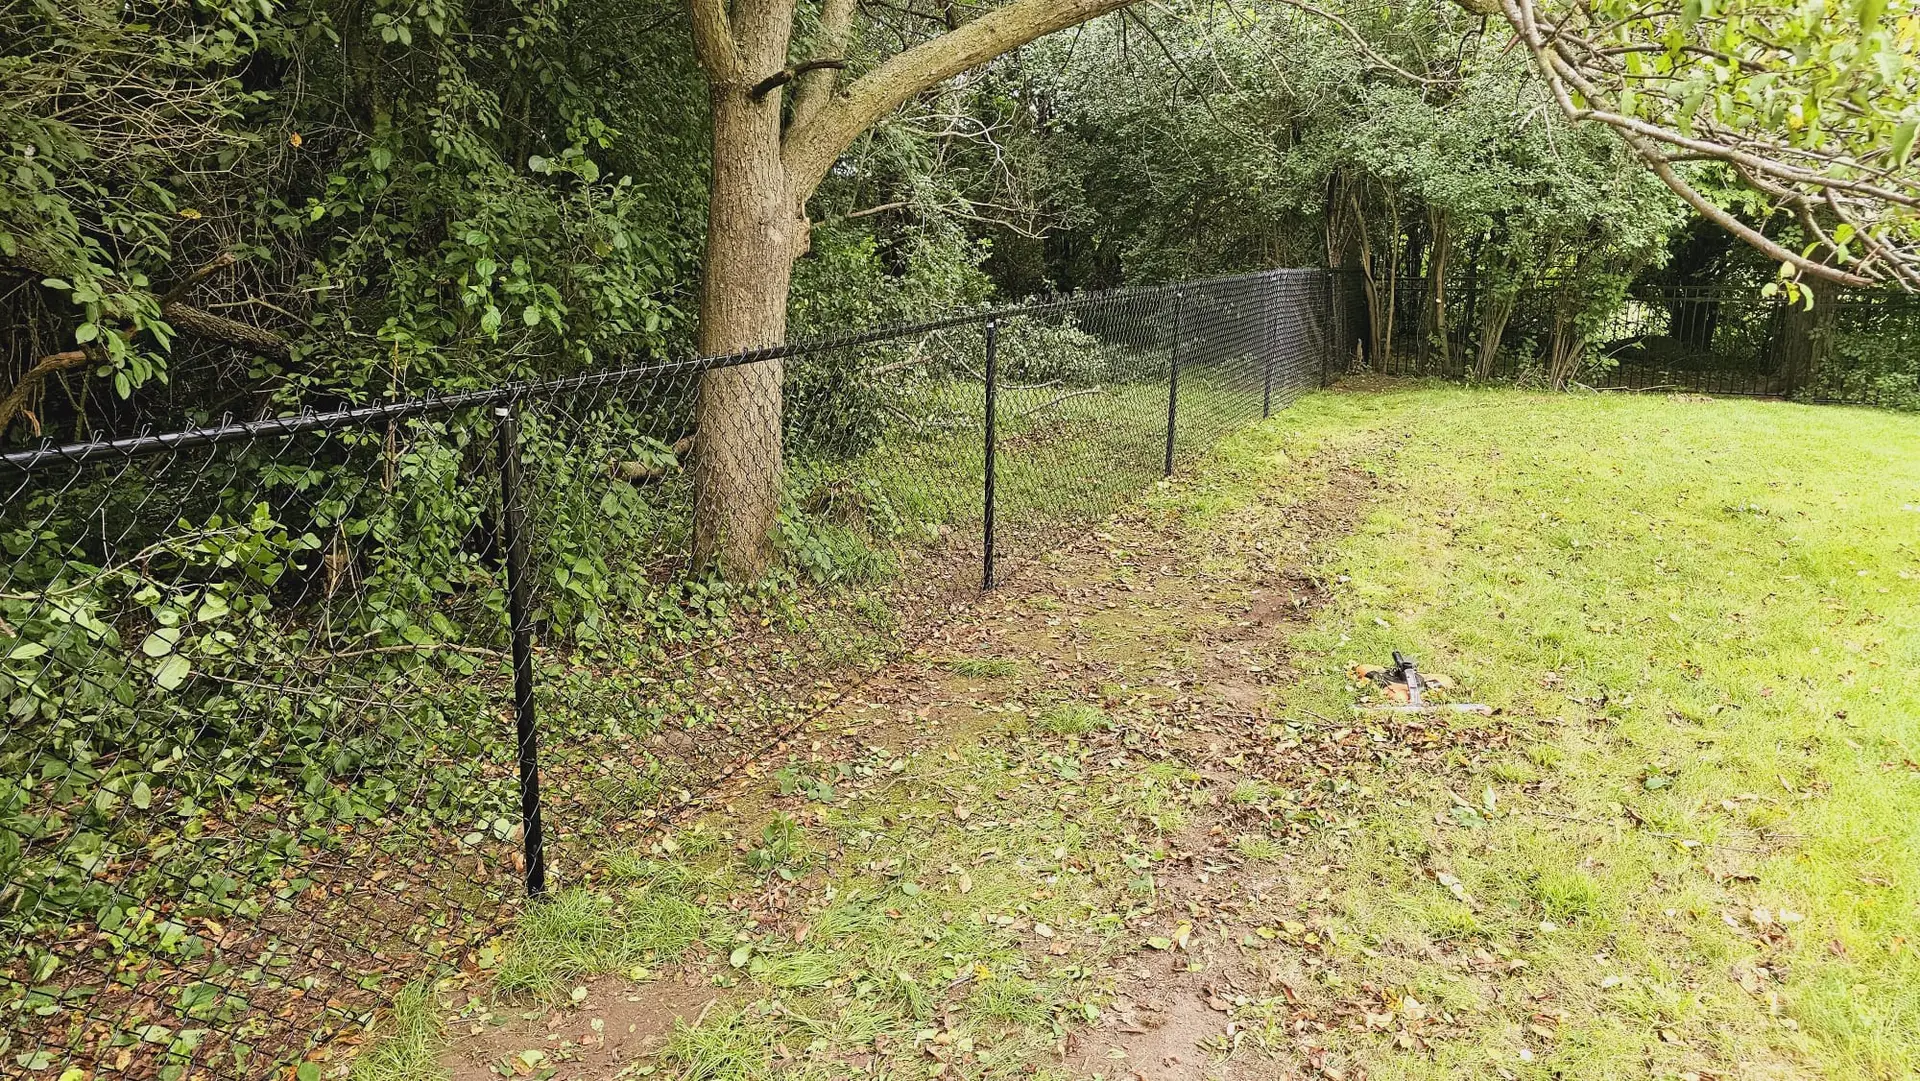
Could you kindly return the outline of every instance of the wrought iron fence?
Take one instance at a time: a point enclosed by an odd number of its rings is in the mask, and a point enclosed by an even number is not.
[[[970,600],[1248,420],[1273,412],[1344,365],[1355,340],[1347,282],[1322,270],[1274,273],[1041,302],[785,347],[346,409],[39,448],[0,455],[0,710],[0,1075],[31,1077],[273,1077],[357,1026],[406,980],[471,961],[524,895],[590,876],[600,854],[685,811]],[[747,585],[711,573],[695,555],[757,485],[771,510],[769,562]],[[743,416],[701,411],[702,381],[764,381]]]
[[[1809,309],[1765,293],[1760,286],[1636,286],[1597,311],[1588,295],[1553,284],[1532,285],[1509,295],[1456,287],[1445,297],[1446,331],[1442,336],[1427,308],[1432,302],[1424,278],[1403,278],[1394,284],[1393,344],[1387,355],[1368,358],[1375,369],[1392,374],[1579,384],[1599,389],[1670,390],[1721,395],[1790,397],[1810,401],[1920,408],[1920,298],[1890,292],[1842,292]]]

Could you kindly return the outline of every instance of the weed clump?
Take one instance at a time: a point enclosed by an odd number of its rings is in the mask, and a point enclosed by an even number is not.
[[[1063,703],[1049,709],[1040,716],[1039,723],[1043,729],[1054,734],[1068,736],[1083,735],[1096,729],[1111,726],[1111,720],[1102,709],[1082,703]]]
[[[1530,894],[1541,906],[1546,917],[1557,922],[1568,923],[1591,918],[1599,913],[1604,899],[1602,887],[1591,875],[1580,871],[1565,872],[1544,872],[1536,876],[1530,884]]]

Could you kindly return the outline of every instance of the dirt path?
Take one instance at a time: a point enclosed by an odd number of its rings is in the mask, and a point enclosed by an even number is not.
[[[1365,515],[1383,483],[1337,451],[1304,463],[1274,462],[1252,498],[1196,521],[1149,510],[1126,516],[1019,574],[910,659],[888,667],[719,801],[725,809],[676,836],[717,839],[750,862],[764,821],[790,815],[814,854],[803,873],[754,879],[718,870],[689,898],[730,929],[640,968],[645,982],[563,973],[558,986],[578,985],[552,1005],[502,1003],[473,989],[454,993],[443,1062],[459,1081],[497,1077],[756,1076],[756,1063],[797,1076],[867,1074],[910,1060],[953,1075],[1196,1079],[1342,1075],[1323,1038],[1330,1030],[1375,1031],[1412,1048],[1448,1023],[1414,1001],[1327,977],[1326,862],[1368,806],[1446,759],[1479,754],[1506,739],[1498,723],[1451,724],[1415,718],[1288,718],[1289,636],[1308,624],[1327,595],[1319,557]],[[863,890],[900,901],[884,911],[904,932],[925,881],[939,880],[948,906],[922,935],[937,944],[961,923],[984,925],[994,943],[941,952],[943,995],[908,996],[902,1033],[826,1030],[802,1049],[793,1035],[794,993],[814,995],[814,1008],[862,1009],[876,953],[893,957],[886,927],[811,946]],[[1032,1008],[987,1001],[1000,969],[1011,966]],[[832,778],[837,792],[823,804],[794,793],[794,776]],[[732,1060],[700,1049],[720,1029],[749,1033]],[[827,950],[817,982],[777,967]]]

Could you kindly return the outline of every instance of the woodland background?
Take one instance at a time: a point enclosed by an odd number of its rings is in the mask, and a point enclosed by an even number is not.
[[[4,412],[8,445],[375,401],[686,352],[697,302],[709,156],[707,95],[681,6],[658,0],[103,3],[30,0],[0,13],[0,155],[0,369],[17,393]],[[1505,28],[1448,5],[1397,2],[1326,18],[1282,3],[1207,1],[1127,9],[1023,48],[922,95],[854,143],[809,205],[815,224],[791,294],[792,336],[915,317],[1003,297],[1167,281],[1273,266],[1360,266],[1375,287],[1375,349],[1477,351],[1472,334],[1432,325],[1435,304],[1413,302],[1389,329],[1390,288],[1475,294],[1475,320],[1500,318],[1501,298],[1544,287],[1559,320],[1598,327],[1633,284],[1759,286],[1776,268],[1691,212],[1603,129],[1566,123]],[[865,3],[859,47],[880,56],[972,14],[966,4]],[[1693,180],[1778,235],[1796,227],[1707,167]],[[1556,382],[1591,349],[1529,341],[1523,364]],[[1899,367],[1879,333],[1839,343],[1851,366]],[[40,381],[25,378],[38,362],[64,352],[75,359]]]

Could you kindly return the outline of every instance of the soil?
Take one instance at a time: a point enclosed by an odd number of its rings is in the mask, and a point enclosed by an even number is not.
[[[584,1081],[610,1078],[661,1047],[678,1023],[695,1024],[723,995],[708,983],[671,972],[638,984],[619,977],[603,977],[584,984],[585,997],[558,1008],[521,1007],[475,1000],[464,1015],[446,1025],[450,1043],[441,1060],[450,1081],[492,1081],[555,1069],[550,1081]]]
[[[767,775],[790,752],[829,761],[877,748],[955,747],[1004,720],[977,707],[984,700],[1039,686],[1122,710],[1148,705],[1172,722],[1163,753],[1196,769],[1210,786],[1209,798],[1155,875],[1162,912],[1192,914],[1190,939],[1169,950],[1141,948],[1110,959],[1115,997],[1097,1022],[1066,1037],[1052,1066],[1079,1080],[1241,1081],[1340,1076],[1321,1046],[1330,1027],[1362,1027],[1379,1014],[1367,988],[1330,1000],[1313,980],[1322,949],[1310,929],[1288,940],[1286,949],[1249,952],[1238,945],[1257,930],[1291,921],[1312,926],[1317,868],[1248,860],[1234,848],[1237,834],[1290,828],[1228,798],[1237,782],[1252,775],[1303,793],[1311,783],[1387,754],[1414,764],[1440,758],[1464,739],[1500,738],[1414,717],[1382,720],[1373,735],[1342,730],[1309,733],[1292,748],[1274,743],[1268,716],[1295,677],[1287,652],[1288,636],[1307,624],[1332,595],[1309,568],[1320,553],[1364,517],[1381,482],[1364,471],[1335,463],[1294,502],[1272,495],[1208,528],[1216,550],[1195,554],[1193,535],[1140,514],[1110,523],[981,599],[964,617],[929,630],[915,654],[874,671],[814,721],[810,733],[784,741],[717,791],[708,804],[726,808],[733,829],[751,831],[760,819],[793,802],[775,796]],[[455,1081],[495,1081],[521,1052],[538,1051],[557,1081],[605,1081],[659,1047],[680,1020],[693,1024],[722,994],[696,975],[635,984],[616,978],[590,982],[583,1003],[545,1009],[473,1002],[471,1019],[448,1026],[455,1042],[445,1061]],[[1278,996],[1294,1006],[1255,1052],[1241,1007]],[[1004,657],[1020,663],[1017,676],[968,676],[951,670],[956,657]],[[792,897],[750,898],[768,928],[782,923]],[[1318,815],[1317,797],[1307,796],[1298,810]]]

